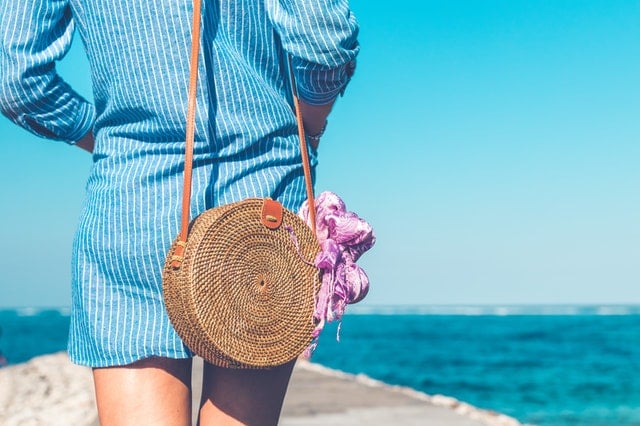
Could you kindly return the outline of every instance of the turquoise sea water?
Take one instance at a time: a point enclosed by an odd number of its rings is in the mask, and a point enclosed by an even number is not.
[[[640,307],[589,308],[542,308],[450,308],[394,309],[347,315],[342,323],[340,343],[335,341],[336,328],[333,324],[325,330],[313,360],[330,367],[354,373],[363,373],[388,383],[409,386],[427,393],[450,395],[477,406],[507,413],[526,423],[544,426],[619,426],[640,425]],[[0,349],[11,363],[23,362],[34,356],[65,349],[69,312],[54,310],[0,310]]]

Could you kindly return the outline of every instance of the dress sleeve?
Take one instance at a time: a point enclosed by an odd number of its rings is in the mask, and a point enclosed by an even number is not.
[[[28,130],[42,137],[75,143],[92,129],[95,113],[94,106],[77,93],[56,73],[55,62],[63,57],[70,47],[74,30],[74,24],[68,0],[33,0],[23,1],[5,0],[0,2],[0,92],[0,109],[9,119]]]
[[[284,50],[293,57],[293,64],[300,97],[309,104],[320,105],[328,103],[342,93],[355,69],[355,59],[360,48],[357,40],[358,26],[355,17],[350,11],[348,0],[264,0],[269,17],[281,39]]]

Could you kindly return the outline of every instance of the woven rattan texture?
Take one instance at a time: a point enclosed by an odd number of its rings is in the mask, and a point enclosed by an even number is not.
[[[316,295],[320,285],[318,269],[312,264],[320,248],[310,228],[292,212],[284,209],[282,226],[272,231],[260,223],[263,199],[249,199],[237,203],[208,210],[196,218],[191,225],[183,263],[179,269],[172,268],[167,260],[164,272],[164,295],[169,316],[176,330],[190,349],[215,365],[240,368],[260,368],[283,364],[298,356],[309,345],[315,324],[312,319]],[[168,260],[173,255],[175,242],[169,253]]]

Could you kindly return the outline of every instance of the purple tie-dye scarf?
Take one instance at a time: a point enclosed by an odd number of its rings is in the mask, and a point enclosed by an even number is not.
[[[320,269],[322,282],[320,290],[317,296],[314,317],[318,324],[313,333],[314,342],[309,349],[307,356],[317,346],[317,339],[326,322],[330,322],[341,319],[348,304],[359,302],[366,296],[369,288],[369,280],[364,270],[355,263],[362,254],[373,246],[375,242],[375,236],[371,225],[354,213],[346,210],[345,204],[338,195],[328,191],[322,193],[315,199],[317,236],[322,249],[315,260],[315,265]],[[308,204],[305,200],[298,214],[306,223],[310,225]]]

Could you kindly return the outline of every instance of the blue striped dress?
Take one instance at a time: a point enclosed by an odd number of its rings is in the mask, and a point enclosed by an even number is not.
[[[127,1],[123,0],[7,0],[0,2],[0,106],[4,114],[19,125],[43,137],[74,143],[92,130],[96,140],[93,162],[73,249],[72,310],[69,350],[73,362],[94,367],[124,365],[151,356],[182,358],[192,356],[173,329],[164,310],[161,289],[161,271],[167,249],[178,232],[182,184],[192,3],[188,0]],[[204,0],[203,11],[192,208],[192,217],[208,208],[254,196],[278,198],[286,207],[296,211],[305,196],[290,91],[286,78],[286,54],[292,55],[301,98],[312,104],[325,104],[340,94],[348,83],[358,50],[356,21],[346,0]],[[56,74],[55,63],[67,53],[76,28],[88,54],[93,84],[94,103],[87,102]]]

